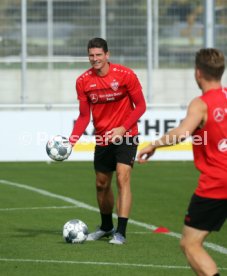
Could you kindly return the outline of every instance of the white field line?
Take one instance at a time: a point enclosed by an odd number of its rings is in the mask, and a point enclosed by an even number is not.
[[[29,210],[39,210],[54,209],[69,209],[73,208],[71,209],[80,208],[77,206],[47,206],[45,207],[29,207],[13,208],[0,208],[0,212],[4,211],[8,212],[6,211],[14,211]]]
[[[119,263],[103,262],[83,261],[71,261],[53,260],[49,260],[29,259],[16,259],[0,258],[0,262],[21,262],[40,263],[44,263],[63,264],[77,264],[82,265],[80,264],[88,265],[92,265],[109,266],[134,267],[147,267],[151,268],[168,269],[178,269],[185,270],[192,269],[188,266],[184,266],[164,265],[146,264],[142,264],[136,263],[138,264],[132,263]],[[219,270],[227,270],[227,268],[225,267],[220,267]]]
[[[59,195],[42,189],[36,188],[23,184],[13,182],[5,180],[0,180],[0,184],[3,184],[28,190],[50,197],[59,199],[72,204],[78,207],[86,209],[92,211],[99,212],[99,209],[92,206],[76,200],[68,197]],[[227,255],[227,248],[224,247],[213,243],[207,242],[205,242],[204,245],[209,248],[213,250],[222,254]],[[130,219],[129,219],[128,223],[150,230],[156,230],[158,227],[154,225],[144,223]],[[181,234],[173,232],[170,232],[165,234],[166,235],[174,237],[179,239],[181,238]],[[117,214],[113,214],[113,218],[117,218]]]
[[[52,260],[46,260],[26,259],[16,259],[0,258],[0,262],[23,262],[40,263],[44,263],[63,264],[78,264],[91,265],[110,266],[123,266],[128,267],[126,266],[133,267],[146,267],[153,268],[172,269],[189,269],[189,267],[187,266],[182,266],[162,265],[148,264],[144,264],[124,263],[119,263],[103,262],[83,261],[72,261]]]

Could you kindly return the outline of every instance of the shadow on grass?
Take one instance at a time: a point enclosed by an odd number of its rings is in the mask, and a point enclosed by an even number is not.
[[[13,236],[12,234],[13,237],[26,238],[35,237],[41,235],[61,236],[62,234],[63,233],[59,230],[53,229],[34,229],[22,228],[18,228],[20,229],[16,229],[17,234],[16,232]]]

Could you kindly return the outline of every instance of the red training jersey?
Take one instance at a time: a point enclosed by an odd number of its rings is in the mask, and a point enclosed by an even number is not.
[[[193,135],[193,149],[195,165],[197,169],[201,172],[198,185],[195,191],[196,195],[203,197],[218,199],[227,199],[227,88],[221,88],[214,90],[210,90],[200,97],[202,101],[204,101],[207,106],[207,121],[202,129],[197,129]]]
[[[98,76],[93,68],[88,70],[79,77],[76,82],[76,87],[78,98],[82,106],[83,102],[89,103],[92,114],[96,137],[96,141],[97,143],[97,136],[99,140],[104,138],[105,134],[113,128],[123,126],[127,131],[126,135],[133,136],[138,134],[137,122],[139,118],[144,112],[146,107],[141,85],[135,73],[130,69],[124,66],[117,64],[110,64],[109,70],[106,76]],[[78,127],[74,128],[72,135],[77,134]]]

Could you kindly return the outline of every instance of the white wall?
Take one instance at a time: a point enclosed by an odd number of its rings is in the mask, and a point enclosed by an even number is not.
[[[28,70],[27,75],[27,96],[26,103],[42,103],[46,104],[51,103],[76,103],[75,82],[76,78],[83,72],[80,70]],[[199,95],[200,92],[194,80],[194,74],[193,70],[186,69],[184,70],[178,70],[164,69],[162,70],[154,70],[152,76],[150,76],[152,84],[152,104],[174,104],[185,105],[195,96]],[[0,70],[0,104],[20,103],[21,79],[20,71],[16,70]],[[141,82],[145,96],[147,94],[147,70],[140,69],[135,71]],[[226,74],[223,83],[227,83]]]
[[[76,103],[75,82],[76,79],[84,70],[47,70],[28,70],[27,75],[27,96],[26,103],[42,103],[46,104],[51,103]],[[167,69],[156,69],[150,77],[152,84],[152,104],[171,104],[186,105],[194,97],[200,95],[200,92],[194,79],[194,70],[190,69],[179,70]],[[20,70],[0,70],[0,104],[20,103],[21,79]],[[135,70],[141,82],[145,96],[147,94],[147,71],[142,69]],[[223,81],[223,85],[227,85],[227,73],[224,74]]]

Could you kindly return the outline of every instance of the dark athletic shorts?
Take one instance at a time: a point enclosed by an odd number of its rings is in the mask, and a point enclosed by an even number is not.
[[[95,149],[94,158],[94,167],[96,171],[103,172],[111,172],[116,170],[116,167],[117,163],[122,163],[130,166],[133,167],[137,150],[138,142],[138,136],[133,136],[135,137],[131,137],[123,138],[122,143],[117,144],[119,145],[114,144],[110,144],[106,146],[102,146],[96,145]]]
[[[191,199],[191,200],[189,204],[188,210],[184,220],[185,225],[201,230],[210,231],[208,232],[215,231],[219,231],[227,218],[227,199],[217,199],[205,198],[198,196],[194,194]]]

